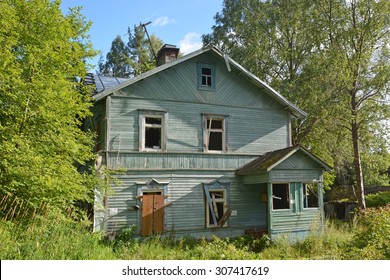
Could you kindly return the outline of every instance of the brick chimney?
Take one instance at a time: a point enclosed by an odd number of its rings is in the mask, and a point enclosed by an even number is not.
[[[178,48],[174,45],[168,44],[166,44],[158,51],[157,56],[157,66],[159,66],[170,62],[177,59],[179,52],[180,49]]]

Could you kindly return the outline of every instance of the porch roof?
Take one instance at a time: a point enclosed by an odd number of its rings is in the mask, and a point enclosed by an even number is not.
[[[298,151],[301,151],[311,159],[321,166],[324,170],[329,171],[333,168],[327,164],[323,161],[301,146],[292,146],[286,148],[269,152],[246,164],[236,169],[236,175],[242,175],[257,172],[268,172],[291,156]]]

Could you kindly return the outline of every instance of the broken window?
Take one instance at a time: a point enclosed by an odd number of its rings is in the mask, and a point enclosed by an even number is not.
[[[226,225],[227,218],[229,217],[230,212],[227,208],[226,197],[226,189],[211,189],[205,188],[206,200],[207,200],[206,207],[206,227],[220,227]]]
[[[206,64],[198,64],[198,88],[204,90],[215,90],[215,69],[214,65]]]
[[[213,116],[205,116],[205,136],[204,134],[205,140],[205,151],[217,151],[221,152],[226,151],[226,137],[225,120],[223,117]]]
[[[303,208],[317,208],[319,207],[318,198],[318,188],[317,184],[308,184],[304,183],[303,186],[302,190],[303,204]]]
[[[165,150],[165,136],[164,138],[165,129],[164,125],[165,119],[164,113],[156,113],[152,114],[142,114],[141,117],[140,145],[140,149],[144,151],[158,151]]]
[[[272,184],[272,188],[273,208],[274,210],[283,209],[290,209],[289,187],[289,184],[285,183],[283,184]]]

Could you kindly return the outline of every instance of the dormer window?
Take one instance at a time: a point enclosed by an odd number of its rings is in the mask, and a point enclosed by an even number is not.
[[[198,63],[198,88],[201,90],[215,90],[215,66],[211,64]]]

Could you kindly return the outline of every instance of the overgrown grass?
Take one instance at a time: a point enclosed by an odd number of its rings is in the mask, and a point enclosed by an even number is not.
[[[158,236],[142,239],[135,238],[133,228],[124,230],[115,241],[108,241],[102,234],[92,233],[89,226],[86,222],[72,220],[61,216],[53,212],[38,216],[28,221],[16,220],[10,221],[0,220],[0,259],[36,259],[87,260],[103,259],[178,260],[182,259],[215,260],[288,259],[334,259],[338,260],[347,259],[390,259],[390,206],[369,210],[356,216],[355,220],[351,222],[327,221],[325,227],[314,231],[305,239],[292,244],[287,238],[282,236],[272,242],[267,236],[257,239],[246,236],[230,239],[215,238],[211,240],[186,238],[178,240]]]

